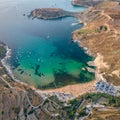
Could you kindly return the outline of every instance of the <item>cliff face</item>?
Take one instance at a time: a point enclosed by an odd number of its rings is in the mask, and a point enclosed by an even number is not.
[[[119,43],[120,37],[120,28],[119,24],[120,20],[120,7],[119,3],[115,2],[105,1],[107,2],[102,2],[102,3],[86,11],[83,16],[86,19],[83,19],[83,21],[85,24],[83,28],[79,30],[76,30],[73,34],[73,39],[79,42],[80,43],[79,45],[83,47],[87,47],[88,49],[88,51],[87,52],[92,55],[96,58],[94,62],[97,68],[98,73],[102,74],[107,81],[112,83],[116,85],[120,85],[120,58],[119,50],[120,52],[120,41]]]

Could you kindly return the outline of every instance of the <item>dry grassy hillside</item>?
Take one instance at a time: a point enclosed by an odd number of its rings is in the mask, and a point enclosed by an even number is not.
[[[119,3],[115,2],[105,1],[107,2],[102,2],[102,3],[98,5],[93,8],[86,11],[83,16],[87,18],[84,19],[85,26],[81,29],[76,30],[73,34],[73,39],[76,40],[80,41],[80,46],[85,47],[89,48],[88,49],[89,54],[93,55],[96,59],[96,64],[98,73],[102,74],[107,81],[112,83],[116,85],[120,85],[120,43],[120,27],[119,23],[120,19],[120,7]]]

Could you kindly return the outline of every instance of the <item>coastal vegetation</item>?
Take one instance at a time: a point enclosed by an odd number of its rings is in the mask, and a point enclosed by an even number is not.
[[[108,110],[112,107],[114,110],[119,110],[120,104],[120,96],[113,96],[103,93],[87,93],[74,99],[69,101],[68,104],[68,106],[66,106],[65,105],[64,110],[66,110],[69,117],[69,118],[74,119],[75,117],[79,117],[77,118],[86,116],[90,113],[88,113],[88,109],[91,111],[94,111],[94,113],[96,109],[98,112],[100,108],[101,109],[103,104],[104,108],[108,109]],[[89,108],[87,108],[88,104],[91,107]],[[117,115],[118,113],[118,111],[117,111]],[[103,113],[105,114],[104,111]],[[91,116],[90,114],[89,116]],[[98,113],[99,115],[99,112]],[[120,117],[120,114],[119,115]]]

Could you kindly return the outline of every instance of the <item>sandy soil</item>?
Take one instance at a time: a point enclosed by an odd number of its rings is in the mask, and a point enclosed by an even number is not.
[[[107,68],[108,70],[109,66],[106,62],[103,61],[103,56],[102,55],[98,53],[96,59],[94,61],[95,66],[97,66],[97,68],[98,72],[99,72],[101,68]]]
[[[86,83],[80,84],[70,85],[60,88],[54,89],[44,90],[39,92],[59,92],[70,93],[75,97],[76,97],[83,94],[87,92],[94,91],[94,86],[96,82],[96,80]]]
[[[116,70],[111,73],[115,75],[119,78],[120,78],[120,69],[118,70]]]

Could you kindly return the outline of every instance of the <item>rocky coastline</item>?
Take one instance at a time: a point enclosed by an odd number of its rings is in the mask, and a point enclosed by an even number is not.
[[[66,111],[62,110],[62,109],[59,104],[61,104],[62,107],[64,107],[64,104],[67,104],[67,101],[70,100],[75,99],[78,95],[82,94],[81,95],[87,92],[86,86],[88,86],[90,91],[94,87],[92,86],[95,81],[93,81],[89,83],[77,85],[69,86],[67,86],[63,88],[50,90],[46,91],[38,90],[31,86],[17,80],[12,75],[11,71],[6,64],[6,60],[10,57],[11,51],[5,44],[0,44],[1,47],[0,52],[2,48],[5,52],[4,51],[4,56],[0,57],[1,58],[0,65],[0,100],[1,102],[0,107],[1,109],[0,110],[2,114],[0,114],[0,119],[8,120],[10,119],[11,120],[15,119],[15,120],[19,119],[23,119],[24,120],[28,118],[31,120],[35,119],[38,120],[42,117],[42,120],[45,120],[49,118],[50,117],[52,117],[52,120],[55,118],[56,120],[63,117],[66,119],[69,119]],[[50,105],[53,111],[49,110],[46,106]],[[64,117],[62,113],[62,112],[64,111]],[[81,89],[79,89],[79,86],[81,86]],[[81,92],[80,92],[83,88],[84,90]],[[55,97],[57,94],[57,98]]]
[[[75,6],[87,6],[85,7],[95,6],[101,2],[105,0],[72,0],[71,4]]]
[[[30,17],[36,18],[39,19],[46,19],[44,20],[52,19],[56,19],[66,17],[74,17],[79,16],[77,15],[81,13],[77,12],[71,12],[67,11],[57,8],[42,8],[40,9],[36,9],[31,12],[29,16]]]
[[[120,27],[118,26],[118,22],[120,18],[119,12],[120,8],[119,4],[118,2],[106,1],[99,4],[94,7],[89,9],[83,13],[83,17],[86,16],[86,19],[83,18],[83,24],[85,21],[85,23],[82,29],[79,29],[73,32],[73,41],[77,42],[80,47],[84,47],[82,48],[90,55],[94,56],[95,58],[94,64],[96,67],[96,73],[97,75],[102,77],[97,77],[98,81],[99,80],[102,78],[108,82],[109,82],[115,85],[120,85],[120,78],[118,74],[120,73],[119,66],[119,54],[116,54],[112,52],[114,51],[118,51],[120,48],[119,40],[120,34],[119,36]],[[115,8],[114,10],[112,9]],[[116,63],[117,61],[117,65]]]

